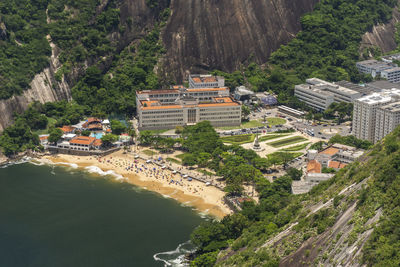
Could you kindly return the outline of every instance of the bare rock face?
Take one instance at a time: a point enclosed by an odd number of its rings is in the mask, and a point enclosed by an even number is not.
[[[0,101],[0,132],[6,127],[12,123],[13,119],[13,113],[16,112],[20,113],[27,109],[27,108],[31,102],[36,101],[43,103],[51,101],[70,100],[71,96],[70,86],[66,83],[64,79],[60,82],[55,81],[55,73],[60,66],[60,64],[57,58],[59,52],[55,45],[51,43],[52,53],[50,60],[50,66],[35,76],[30,85],[30,89],[24,91],[23,95],[15,96],[9,99]]]
[[[272,52],[293,38],[297,32],[301,30],[300,18],[303,14],[311,11],[318,0],[200,0],[171,0],[171,9],[172,13],[162,36],[167,52],[162,64],[165,73],[170,74],[180,82],[187,72],[202,72],[214,69],[220,69],[226,71],[233,71],[242,63],[252,60],[258,63],[264,63]]]
[[[383,53],[389,52],[395,49],[397,46],[395,39],[396,27],[395,27],[398,22],[400,22],[400,13],[398,8],[393,8],[392,18],[389,22],[385,24],[381,24],[374,26],[370,32],[365,33],[362,37],[360,52],[365,48],[372,47],[379,47]]]

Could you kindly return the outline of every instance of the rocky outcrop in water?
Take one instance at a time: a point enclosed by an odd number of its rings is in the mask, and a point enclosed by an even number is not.
[[[301,28],[300,17],[305,13],[311,11],[318,0],[205,0],[201,1],[195,0],[171,0],[171,7],[172,13],[162,36],[167,52],[163,62],[165,73],[170,74],[179,81],[189,72],[204,72],[209,70],[218,69],[226,71],[233,71],[244,62],[253,61],[260,63],[264,63],[272,52],[293,38]]]

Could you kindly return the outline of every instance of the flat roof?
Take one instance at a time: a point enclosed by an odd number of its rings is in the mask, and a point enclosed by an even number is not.
[[[390,95],[385,94],[382,92],[376,92],[369,95],[367,95],[357,99],[358,102],[362,102],[368,104],[374,104],[390,102],[392,98]]]
[[[400,102],[393,102],[395,103],[391,103],[387,105],[381,107],[382,110],[393,112],[399,112],[400,110]]]
[[[400,71],[400,67],[395,67],[393,68],[388,69],[381,71],[387,73],[395,72],[399,72]]]
[[[359,92],[350,88],[337,83],[333,83],[317,78],[311,78],[306,80],[307,84],[304,85],[306,85],[311,84],[312,86],[310,87],[324,90],[329,90],[329,89],[338,91],[343,92],[349,94],[355,94],[359,93]]]

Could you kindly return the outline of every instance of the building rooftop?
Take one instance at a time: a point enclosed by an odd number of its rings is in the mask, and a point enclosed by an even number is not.
[[[101,139],[97,139],[93,142],[93,146],[101,146],[102,144],[102,140]]]
[[[328,166],[329,168],[340,169],[345,167],[346,166],[348,165],[346,163],[342,163],[337,161],[329,161]]]
[[[371,105],[382,103],[387,103],[391,101],[392,97],[381,92],[377,93],[373,93],[369,95],[367,95],[357,99],[357,101],[365,103]]]
[[[360,65],[371,68],[372,69],[378,70],[382,70],[394,67],[397,67],[397,65],[392,63],[370,59],[372,60],[367,60],[359,62],[357,62],[357,65]]]
[[[400,110],[400,102],[393,102],[395,103],[391,103],[387,105],[381,107],[381,109],[386,110],[384,111],[395,112],[399,112]]]
[[[367,87],[372,89],[378,92],[382,91],[384,89],[391,89],[395,88],[396,89],[400,89],[400,84],[394,83],[392,83],[386,80],[377,80],[379,81],[375,81],[366,84]]]
[[[328,82],[318,78],[311,78],[306,80],[307,83],[313,85],[314,87],[315,88],[323,90],[333,90],[342,92],[346,94],[355,94],[359,93],[359,92],[348,87],[343,86],[339,84],[335,83]]]
[[[322,168],[320,163],[319,162],[315,160],[312,160],[308,162],[307,167],[307,173],[321,173]]]
[[[338,148],[335,148],[331,146],[332,147],[329,147],[325,149],[318,153],[323,154],[324,154],[332,156],[336,154],[340,151]]]
[[[386,73],[399,72],[400,71],[400,67],[396,67],[388,69],[381,71]]]
[[[198,83],[204,83],[217,82],[218,79],[221,78],[221,77],[209,75],[204,75],[194,74],[189,76],[193,81],[193,82]]]
[[[65,125],[64,126],[60,128],[64,133],[73,132],[75,129],[76,128],[71,126]]]
[[[91,145],[96,139],[95,137],[85,136],[79,136],[72,139],[71,139],[69,143],[72,144],[89,145]]]

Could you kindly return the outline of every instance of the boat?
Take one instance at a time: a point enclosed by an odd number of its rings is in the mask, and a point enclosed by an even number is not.
[[[151,163],[152,161],[151,160],[147,160],[146,163]]]
[[[210,186],[212,184],[210,182],[206,182],[206,186]]]
[[[183,177],[183,178],[187,178],[188,176],[186,173]]]
[[[193,179],[190,177],[187,178],[188,181],[192,181]]]
[[[171,173],[176,174],[178,172],[175,170]]]

